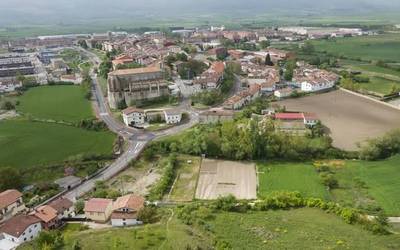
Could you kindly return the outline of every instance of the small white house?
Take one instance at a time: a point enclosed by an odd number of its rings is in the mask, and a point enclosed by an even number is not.
[[[134,107],[130,107],[122,111],[123,120],[124,122],[127,126],[136,125],[140,125],[145,123],[145,114],[144,110],[135,108]]]
[[[177,124],[181,122],[182,116],[182,112],[178,111],[169,110],[165,110],[164,112],[165,120],[167,124]]]
[[[32,240],[36,238],[42,230],[41,221],[40,219],[34,216],[30,215],[18,215],[5,222],[4,224],[0,226],[0,234],[2,234],[2,237],[0,237],[0,249],[5,250],[14,249],[21,244]]]

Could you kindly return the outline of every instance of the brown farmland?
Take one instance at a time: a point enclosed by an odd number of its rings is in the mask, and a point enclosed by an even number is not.
[[[248,163],[225,161],[207,159],[203,159],[202,162],[195,197],[198,199],[215,199],[222,196],[226,196],[230,194],[234,195],[238,199],[257,199],[257,181],[255,165],[254,163]]]
[[[328,128],[333,141],[333,146],[347,150],[358,150],[357,143],[364,142],[369,138],[373,138],[381,136],[389,131],[400,127],[400,111],[382,104],[373,101],[341,90],[338,90],[327,93],[314,95],[296,99],[289,99],[278,102],[279,105],[285,106],[288,111],[293,111],[312,112],[317,114],[323,124]]]

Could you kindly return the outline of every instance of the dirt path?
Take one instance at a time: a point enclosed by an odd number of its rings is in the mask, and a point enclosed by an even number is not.
[[[159,249],[163,249],[164,246],[168,239],[169,229],[169,224],[172,219],[174,215],[174,210],[172,209],[168,209],[171,213],[171,214],[167,221],[166,226],[166,238],[163,243],[159,246]]]

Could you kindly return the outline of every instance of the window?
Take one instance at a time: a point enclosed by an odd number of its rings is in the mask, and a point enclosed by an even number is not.
[[[34,227],[35,229],[37,226],[37,224],[35,224]]]
[[[24,238],[24,241],[28,240],[26,239],[28,238]]]

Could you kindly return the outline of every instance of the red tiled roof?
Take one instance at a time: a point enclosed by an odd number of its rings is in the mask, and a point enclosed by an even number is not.
[[[145,198],[144,200],[144,198],[140,196],[136,196],[131,194],[132,195],[126,195],[118,198],[115,202],[113,208],[113,210],[117,210],[123,208],[128,208],[137,211],[144,207]]]
[[[7,190],[1,193],[0,194],[0,209],[2,209],[12,204],[17,201],[21,196],[22,198],[22,192],[21,194],[18,190],[10,189],[12,190]]]
[[[72,207],[73,207],[73,202],[66,198],[59,198],[49,203],[49,207],[50,206],[56,210],[59,212],[57,213],[62,213],[66,210]]]
[[[48,205],[44,205],[36,209],[32,214],[33,215],[40,219],[44,222],[47,223],[51,221],[56,218],[57,218],[57,210]]]
[[[303,113],[276,113],[275,115],[275,119],[284,120],[301,120],[299,119],[303,120],[304,118]]]
[[[104,213],[109,205],[112,204],[112,200],[110,199],[97,198],[93,198],[91,199],[85,203],[85,206],[84,211],[87,212],[99,212]]]
[[[5,233],[11,235],[15,237],[19,237],[28,227],[41,221],[40,219],[34,216],[30,215],[19,215],[14,217],[13,217],[7,221],[1,226],[0,227],[0,233]]]

